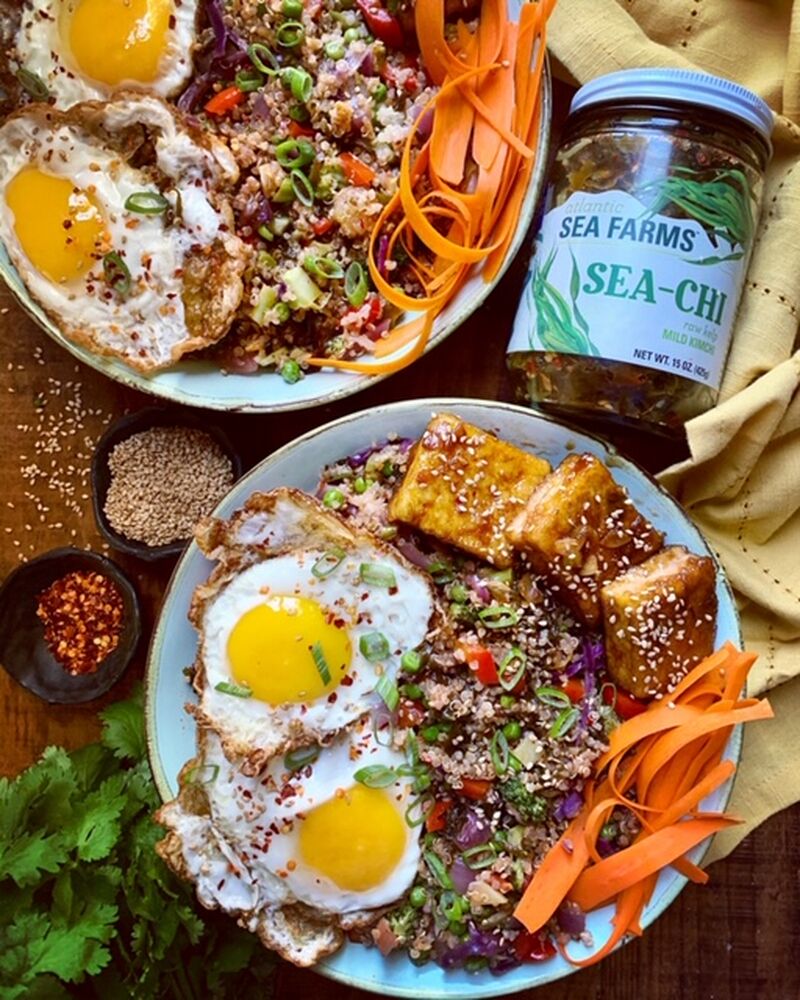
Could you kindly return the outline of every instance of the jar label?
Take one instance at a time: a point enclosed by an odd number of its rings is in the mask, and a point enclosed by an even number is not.
[[[674,218],[657,211],[677,202],[659,192],[648,204],[625,192],[575,193],[544,217],[514,326],[508,352],[535,351],[585,355],[631,363],[675,374],[719,389],[739,297],[745,276],[753,226],[753,208],[744,178],[740,197],[733,186],[726,185],[726,215],[709,212],[700,199],[680,198],[681,215],[695,214],[696,218]]]

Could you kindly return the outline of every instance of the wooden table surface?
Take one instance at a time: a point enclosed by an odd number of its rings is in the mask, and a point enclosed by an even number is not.
[[[800,911],[800,805],[766,822],[729,857],[713,866],[710,886],[690,886],[644,937],[595,967],[560,983],[524,994],[542,1000],[796,1000],[800,997],[800,966],[795,959]],[[0,288],[0,420],[4,429],[0,451],[0,577],[5,577],[22,560],[67,543],[105,551],[92,516],[88,472],[92,447],[108,422],[126,411],[149,405],[153,400],[110,381],[61,350],[24,315],[5,288]],[[490,299],[463,329],[409,370],[334,406],[275,416],[209,415],[236,441],[247,468],[290,439],[330,419],[383,402],[438,395],[511,399],[511,388],[505,371],[504,352],[525,267],[519,259]],[[0,671],[0,774],[12,775],[32,762],[49,743],[74,748],[94,739],[99,731],[97,713],[107,702],[124,697],[142,673],[147,643],[143,643],[134,666],[102,701],[74,707],[47,706]],[[276,997],[355,1000],[369,995],[285,965],[278,972]],[[134,579],[143,603],[146,636],[151,630],[173,563],[150,565],[119,555],[118,560]],[[655,471],[679,455],[681,448],[615,440]]]

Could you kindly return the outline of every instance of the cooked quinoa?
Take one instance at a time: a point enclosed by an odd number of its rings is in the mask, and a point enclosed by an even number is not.
[[[412,889],[361,940],[376,944],[385,953],[404,948],[414,962],[437,961],[444,966],[501,972],[523,961],[542,960],[555,953],[555,941],[578,938],[590,943],[580,912],[560,911],[544,931],[531,936],[513,918],[513,909],[542,859],[581,808],[583,786],[618,720],[607,697],[601,637],[580,626],[522,561],[503,572],[388,521],[388,504],[408,465],[412,440],[395,440],[378,444],[325,468],[317,496],[355,524],[384,538],[433,577],[439,605],[427,638],[398,678],[398,705],[382,737],[404,751],[416,776],[417,808],[410,821],[424,823],[423,857]],[[609,853],[626,845],[636,828],[630,815],[620,808],[602,833],[601,848]],[[489,682],[484,671],[492,669],[500,675]]]

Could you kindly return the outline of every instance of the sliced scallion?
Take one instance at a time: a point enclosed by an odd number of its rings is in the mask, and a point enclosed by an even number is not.
[[[375,691],[382,699],[390,712],[394,712],[399,703],[399,692],[396,684],[389,675],[384,674],[379,677],[375,687]]]
[[[485,868],[490,867],[495,861],[498,853],[492,844],[483,844],[465,850],[462,854],[462,858],[469,868],[476,871]]]
[[[329,257],[317,257],[314,255],[307,255],[303,261],[303,266],[312,276],[329,280],[341,279],[344,275],[344,270],[339,262],[333,258]]]
[[[562,708],[571,706],[571,702],[569,696],[563,691],[557,688],[549,686],[544,686],[536,689],[535,694],[538,700],[550,707]]]
[[[169,206],[168,200],[158,192],[141,191],[131,194],[125,201],[125,209],[139,214],[150,215],[159,215],[164,213]]]
[[[497,730],[494,734],[491,742],[490,753],[493,765],[498,776],[505,774],[509,766],[509,748],[508,741],[502,730]]]
[[[357,770],[353,775],[354,779],[358,782],[370,788],[385,788],[392,784],[397,780],[397,776],[393,768],[382,765],[370,765]]]
[[[103,270],[106,283],[119,295],[123,297],[128,295],[131,290],[132,280],[129,268],[119,253],[113,251],[106,254],[103,258]]]
[[[416,651],[411,650],[404,653],[401,659],[401,668],[409,673],[417,673],[422,668],[423,662],[421,654]]]
[[[580,715],[579,708],[571,707],[563,710],[558,716],[548,732],[549,737],[555,739],[561,739],[571,730],[577,721]]]
[[[520,618],[519,611],[508,605],[493,605],[483,609],[479,613],[479,617],[484,626],[491,629],[501,629],[514,626],[519,623]]]
[[[319,756],[321,751],[319,746],[310,746],[293,750],[287,753],[284,757],[284,766],[291,772],[298,771],[315,762]]]
[[[330,684],[331,679],[330,669],[325,656],[321,643],[317,642],[312,646],[311,651],[315,666],[324,685]]]
[[[313,576],[318,579],[324,579],[331,575],[341,564],[346,556],[346,551],[339,547],[333,547],[322,555],[314,564],[311,571]]]
[[[279,46],[289,49],[294,48],[300,45],[305,37],[305,33],[303,25],[299,21],[293,20],[287,20],[278,29],[276,33],[276,40]]]
[[[510,691],[514,689],[523,677],[527,663],[526,655],[519,647],[513,646],[505,655],[501,661],[498,672],[499,683],[503,690]]]
[[[248,55],[255,68],[265,75],[274,76],[280,71],[280,64],[270,49],[265,45],[261,43],[254,43],[249,46],[248,51]]]
[[[452,890],[454,886],[452,879],[443,861],[432,851],[424,851],[423,857],[431,873],[440,886],[445,889]]]
[[[194,767],[187,773],[183,779],[184,783],[198,785],[210,784],[217,780],[220,770],[220,766],[216,764],[212,765],[205,765]]]
[[[241,698],[248,698],[252,697],[252,689],[247,685],[242,685],[221,681],[215,685],[215,689],[222,693]]]
[[[306,139],[289,139],[279,143],[276,147],[275,154],[279,164],[286,169],[295,170],[306,166],[314,161],[316,155],[313,145]]]
[[[313,91],[313,79],[309,73],[304,69],[296,67],[289,67],[282,71],[282,81],[289,86],[291,92],[295,99],[303,104],[307,103]]]
[[[377,631],[361,635],[359,642],[359,649],[363,656],[370,662],[375,662],[386,659],[389,655],[390,649],[389,642],[385,635]]]
[[[244,93],[255,92],[263,87],[265,80],[263,74],[254,67],[239,70],[235,76],[235,85]]]
[[[366,273],[363,266],[358,261],[353,261],[348,267],[345,274],[345,293],[350,305],[356,308],[361,306],[364,302],[368,293],[368,283]]]
[[[397,587],[396,575],[391,567],[375,563],[361,563],[359,569],[359,577],[361,582],[390,589]]]
[[[16,72],[16,78],[22,87],[30,97],[37,101],[45,101],[49,99],[50,95],[48,87],[39,75],[23,67]]]
[[[426,820],[433,803],[429,796],[420,795],[413,797],[405,811],[405,820],[407,825],[412,828],[419,826]]]
[[[297,169],[293,169],[290,175],[293,193],[300,202],[307,207],[313,206],[315,195],[315,190],[311,182],[301,170]]]

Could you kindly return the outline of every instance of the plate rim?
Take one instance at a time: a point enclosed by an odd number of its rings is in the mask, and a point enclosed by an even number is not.
[[[319,435],[376,414],[408,412],[418,408],[439,410],[466,405],[482,408],[490,415],[497,410],[556,425],[596,444],[617,463],[627,466],[646,479],[698,535],[717,568],[718,577],[734,608],[738,646],[742,648],[742,626],[731,584],[719,557],[675,497],[650,473],[618,450],[615,445],[596,434],[545,412],[508,402],[482,398],[435,396],[380,404],[340,416],[307,431],[268,454],[239,480],[215,509],[213,517],[234,492],[245,492],[248,483],[260,476],[264,469]],[[191,559],[197,556],[204,557],[193,539],[176,564],[165,589],[157,620],[154,625],[145,663],[145,723],[148,760],[160,799],[167,802],[171,794],[157,746],[154,693],[159,670],[156,665],[163,641],[161,624],[164,612],[178,587]],[[435,988],[420,992],[420,988],[385,982],[374,982],[326,965],[324,961],[310,968],[314,972],[337,982],[372,993],[417,1000],[450,1000],[467,994]],[[497,976],[484,985],[476,983],[468,995],[476,1000],[509,995],[562,979],[581,970],[574,966],[565,974],[558,970],[539,979],[535,985],[510,984],[510,988],[503,988],[503,976]],[[647,906],[642,922],[643,931],[652,924],[669,908],[690,880],[676,871],[672,881],[658,897]],[[743,729],[741,725],[735,727],[728,744],[729,756],[738,766],[742,750]],[[723,809],[727,809],[738,775],[738,768],[725,787]],[[695,864],[701,864],[713,842],[713,837],[696,849]],[[633,939],[627,934],[614,951],[628,944]]]
[[[57,345],[104,376],[128,388],[148,394],[155,406],[159,400],[216,412],[275,414],[306,410],[318,406],[328,406],[377,385],[395,373],[386,373],[374,375],[353,373],[350,380],[338,388],[307,399],[277,403],[259,403],[245,397],[235,397],[230,399],[199,397],[181,386],[159,385],[149,375],[132,370],[122,362],[90,351],[66,337],[55,325],[42,306],[33,299],[11,261],[6,249],[1,245],[6,259],[0,258],[0,275],[15,302],[38,327]],[[439,316],[422,356],[441,344],[484,305],[488,297],[498,286],[524,245],[544,191],[550,156],[553,103],[552,76],[549,54],[546,54],[542,81],[542,110],[536,149],[536,162],[530,178],[512,243],[497,275],[489,282],[482,281],[480,272],[472,276],[482,282],[473,298],[437,329]],[[323,369],[313,374],[321,376],[330,375],[330,370]],[[275,373],[262,373],[262,377],[280,377]]]

